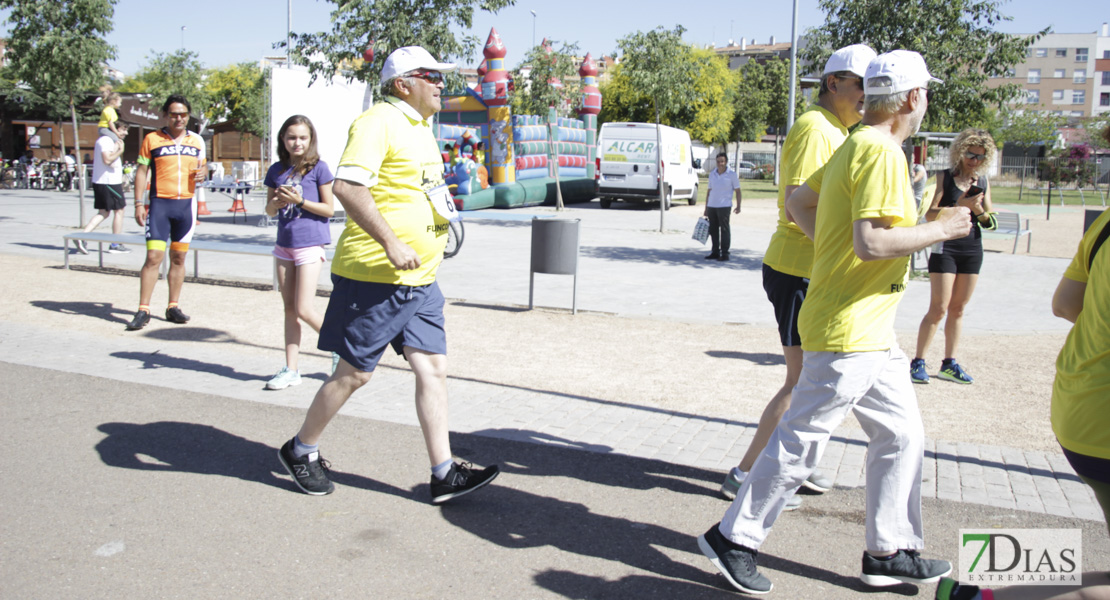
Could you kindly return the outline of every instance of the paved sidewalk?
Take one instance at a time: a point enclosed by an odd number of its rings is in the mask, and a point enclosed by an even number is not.
[[[658,234],[658,212],[573,207],[558,217],[582,219],[578,309],[629,315],[770,325],[774,320],[760,284],[759,262],[770,233],[734,225],[734,261],[724,264],[699,260],[705,249],[688,239],[697,212],[667,214],[668,232]],[[737,463],[753,435],[758,414],[745,423],[544,391],[456,378],[450,380],[453,431],[646,458],[722,471]],[[139,337],[124,351],[109,341],[77,334],[62,345],[30,324],[0,321],[0,360],[23,365],[42,365],[126,381],[278,405],[306,407],[324,375],[319,373],[300,387],[273,394],[260,388],[273,369],[273,358],[237,353],[233,343],[218,351],[199,345]],[[1102,519],[1089,488],[1080,482],[1060,454],[935,440],[927,444],[924,494],[928,497],[1087,519]],[[491,304],[527,304],[530,216],[557,216],[550,208],[538,207],[519,211],[483,211],[469,214],[463,252],[443,265],[440,281],[450,297]],[[1066,331],[1068,324],[1043,309],[1067,260],[987,253],[985,261],[998,276],[982,280],[964,323],[969,335],[988,332]],[[61,259],[60,235],[71,230],[77,214],[74,199],[51,191],[0,194],[0,252]],[[344,414],[416,426],[412,402],[413,379],[406,370],[380,369],[373,383],[347,403]],[[861,433],[833,438],[821,466],[842,487],[860,487],[864,482],[865,439]],[[224,202],[210,195],[208,204],[216,216],[203,220],[197,235],[231,241],[269,243],[274,230],[231,224]],[[267,258],[201,256],[201,269],[205,275],[266,282],[271,274]],[[569,277],[537,275],[537,305],[571,307]],[[914,330],[928,300],[928,283],[912,281],[899,313],[898,329]],[[142,260],[134,254],[105,256],[109,265],[132,269]],[[253,222],[261,205],[257,200],[246,202]],[[1007,278],[1020,276],[1026,284],[1017,288],[1007,284]],[[95,265],[95,256],[76,258]]]

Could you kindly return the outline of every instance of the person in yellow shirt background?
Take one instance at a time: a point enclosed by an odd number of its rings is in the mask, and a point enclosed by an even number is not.
[[[971,226],[968,208],[944,209],[936,220],[919,226],[906,159],[900,144],[919,130],[928,105],[928,86],[940,82],[931,76],[922,57],[915,52],[897,50],[877,56],[867,67],[864,84],[866,109],[861,124],[827,162],[786,200],[786,211],[815,245],[809,290],[797,321],[804,353],[802,371],[792,394],[791,404],[722,519],[697,539],[700,549],[735,588],[748,593],[768,593],[774,586],[755,568],[758,551],[787,502],[816,467],[833,431],[853,411],[867,436],[865,548],[860,579],[876,588],[907,583],[933,583],[952,571],[948,561],[921,558],[918,551],[924,547],[921,495],[924,431],[912,384],[907,376],[909,360],[895,342],[893,322],[908,276],[909,255],[930,244],[967,235]]]
[[[117,142],[121,140],[120,132],[116,124],[119,119],[118,110],[123,102],[120,93],[112,92],[107,95],[104,102],[105,106],[102,111],[98,125],[98,135],[102,137],[106,136],[110,137]]]
[[[857,43],[835,51],[826,62],[816,103],[793,124],[785,140],[780,168],[780,184],[778,196],[778,224],[763,259],[763,287],[774,308],[787,369],[786,381],[764,409],[753,439],[740,463],[727,474],[721,489],[722,496],[732,500],[790,404],[791,394],[802,368],[801,339],[797,330],[797,319],[808,288],[813,259],[813,243],[789,217],[785,209],[785,199],[831,157],[848,136],[848,128],[858,124],[863,115],[863,79],[867,66],[877,55],[871,48]],[[832,481],[816,470],[802,484],[810,490],[822,493],[832,488]],[[801,505],[801,497],[792,496],[784,510],[793,510]]]

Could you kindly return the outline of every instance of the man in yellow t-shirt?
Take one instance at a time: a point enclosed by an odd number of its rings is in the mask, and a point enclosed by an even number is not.
[[[907,375],[908,360],[894,343],[892,320],[907,277],[908,257],[915,251],[938,241],[966,236],[972,226],[968,209],[948,209],[935,221],[916,227],[916,211],[901,143],[919,129],[927,107],[927,88],[934,80],[919,53],[897,50],[878,56],[867,67],[865,81],[865,113],[861,125],[821,168],[787,199],[786,210],[816,245],[809,292],[798,319],[803,351],[803,368],[789,408],[720,522],[699,538],[699,546],[736,588],[753,594],[771,591],[771,582],[756,570],[756,553],[789,498],[815,468],[833,431],[852,410],[868,435],[866,544],[860,579],[872,586],[935,582],[952,570],[948,561],[922,559],[917,552],[923,545],[920,493],[924,433],[911,382]]]
[[[766,406],[752,441],[740,463],[727,474],[721,489],[722,494],[731,501],[765,445],[790,404],[791,393],[801,371],[803,357],[797,326],[798,315],[807,292],[813,259],[813,244],[785,212],[785,199],[815,171],[825,163],[848,136],[848,128],[857,124],[863,115],[863,79],[866,68],[876,54],[870,47],[858,44],[839,49],[831,55],[825,66],[817,102],[793,124],[785,140],[780,167],[780,184],[778,196],[779,217],[777,226],[763,260],[763,287],[774,308],[787,369],[786,381]],[[832,488],[832,481],[815,470],[802,485],[821,494]],[[800,506],[802,498],[795,496],[788,501],[786,511]]]
[[[333,290],[320,332],[318,347],[341,357],[331,376],[318,391],[298,434],[279,449],[279,459],[302,491],[316,496],[331,493],[335,488],[327,476],[328,463],[319,456],[318,441],[327,425],[354,392],[368,382],[387,346],[404,355],[416,376],[416,407],[432,469],[430,492],[435,505],[484,487],[498,475],[497,465],[478,470],[452,459],[447,425],[446,346],[443,311],[445,300],[434,279],[445,248],[449,219],[456,217],[443,178],[443,166],[430,119],[440,108],[444,74],[457,69],[455,64],[438,62],[424,48],[413,46],[397,49],[386,59],[381,76],[383,102],[376,104],[354,121],[335,175],[333,191],[348,215],[347,225],[339,239],[332,267]]]
[[[1053,430],[1069,461],[1078,475],[1093,488],[1105,515],[1110,519],[1110,347],[1107,343],[1110,335],[1110,211],[1104,211],[1084,235],[1076,255],[1066,270],[1053,298],[1053,313],[1075,323],[1057,359],[1051,407],[1051,419]]]

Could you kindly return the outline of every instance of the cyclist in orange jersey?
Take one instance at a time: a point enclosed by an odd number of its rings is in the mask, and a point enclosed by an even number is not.
[[[140,306],[127,330],[141,330],[150,320],[150,301],[158,276],[159,267],[164,257],[168,238],[170,245],[170,266],[167,278],[169,289],[169,299],[165,320],[180,324],[186,323],[189,319],[178,306],[185,273],[185,259],[196,221],[196,204],[194,194],[196,183],[204,179],[205,145],[199,135],[187,130],[191,106],[186,98],[172,94],[163,105],[163,112],[167,119],[167,127],[146,135],[141,146],[135,180],[135,218],[137,223],[145,228],[147,251],[146,260],[141,271]],[[149,197],[145,205],[142,198],[149,180],[150,186]]]

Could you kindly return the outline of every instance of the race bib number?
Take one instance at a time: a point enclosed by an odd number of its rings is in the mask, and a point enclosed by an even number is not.
[[[460,217],[449,191],[447,185],[440,185],[425,192],[428,198],[437,213],[442,217],[453,222],[458,221]]]

